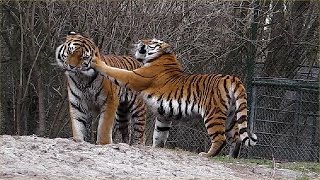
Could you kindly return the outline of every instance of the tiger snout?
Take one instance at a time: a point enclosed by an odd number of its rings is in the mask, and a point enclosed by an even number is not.
[[[91,64],[92,63],[88,62],[83,61],[81,64],[80,70],[83,70],[81,71],[86,70],[87,70],[91,68]]]
[[[139,53],[142,54],[146,54],[145,46],[146,47],[145,45],[141,45],[143,46],[139,49]]]
[[[68,63],[68,67],[70,70],[74,70],[76,67],[76,66],[69,64]]]

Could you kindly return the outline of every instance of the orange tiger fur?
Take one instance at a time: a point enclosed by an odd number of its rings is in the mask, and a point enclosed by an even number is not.
[[[228,75],[224,76],[220,74],[190,74],[184,73],[182,67],[172,52],[169,44],[159,40],[154,39],[141,41],[136,45],[135,56],[138,60],[142,61],[144,65],[137,69],[131,71],[108,66],[104,62],[102,57],[97,53],[93,58],[92,67],[115,81],[122,86],[141,92],[149,105],[155,109],[158,114],[156,121],[153,146],[163,147],[166,141],[173,117],[177,118],[195,113],[202,115],[209,136],[210,136],[212,144],[208,152],[202,152],[201,155],[206,156],[214,156],[218,154],[226,142],[226,137],[233,139],[233,143],[238,143],[242,141],[248,146],[254,145],[257,140],[256,135],[248,131],[247,126],[247,97],[244,85],[237,77]],[[229,153],[234,157],[238,157],[238,149]]]
[[[188,74],[183,72],[182,67],[176,58],[175,54],[169,52],[171,45],[159,40],[154,39],[140,41],[136,46],[135,57],[143,62],[143,66],[132,71],[125,70],[112,67],[105,64],[99,54],[93,58],[92,66],[103,74],[112,78],[122,86],[138,91],[141,91],[147,103],[156,109],[159,115],[156,124],[154,135],[154,146],[163,146],[168,136],[168,130],[172,124],[169,118],[174,116],[179,118],[183,115],[189,115],[192,113],[200,114],[203,118],[209,136],[210,136],[212,145],[207,153],[203,152],[199,154],[206,156],[213,156],[217,155],[226,143],[226,135],[230,137],[229,131],[234,131],[232,135],[236,138],[236,141],[242,141],[248,146],[255,145],[257,138],[255,134],[249,132],[247,128],[247,96],[244,85],[237,77],[228,75],[224,76],[220,74]],[[231,153],[234,157],[238,157],[238,152]],[[228,118],[231,125],[228,127],[226,126]]]

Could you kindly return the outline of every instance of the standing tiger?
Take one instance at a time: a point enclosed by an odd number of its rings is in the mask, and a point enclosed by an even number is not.
[[[94,53],[98,50],[92,40],[74,32],[70,32],[67,36],[65,42],[56,48],[56,60],[59,66],[64,70],[67,77],[68,87],[69,109],[72,125],[73,140],[78,141],[82,141],[87,140],[87,130],[93,118],[92,113],[95,113],[99,119],[97,131],[97,144],[107,144],[112,143],[112,131],[115,117],[119,125],[119,129],[122,135],[122,141],[129,144],[136,143],[144,143],[144,129],[146,117],[146,111],[144,102],[137,93],[115,85],[98,72],[89,66]],[[116,56],[108,55],[102,57],[104,62],[110,66],[131,70],[135,69],[141,66],[139,62],[133,58],[126,56]],[[128,126],[130,116],[133,122],[133,132],[130,137]]]
[[[159,40],[154,39],[152,40],[143,40],[136,44],[134,51],[135,57],[143,63],[142,67],[131,71],[108,66],[103,61],[103,57],[98,53],[94,53],[91,66],[121,86],[129,88],[141,92],[145,100],[157,113],[157,117],[153,137],[153,146],[158,147],[163,147],[168,137],[173,117],[177,119],[192,114],[199,114],[203,117],[206,128],[212,144],[208,152],[203,152],[199,155],[206,156],[214,156],[219,153],[226,143],[226,136],[228,141],[232,140],[232,147],[229,153],[232,157],[238,157],[241,142],[248,146],[255,145],[258,137],[247,129],[247,95],[243,84],[237,77],[229,75],[225,76],[218,74],[190,74],[184,73],[182,67],[178,61],[169,44]]]

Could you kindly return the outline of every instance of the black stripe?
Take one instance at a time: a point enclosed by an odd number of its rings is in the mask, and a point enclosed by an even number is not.
[[[163,94],[162,94],[158,97],[157,101],[158,103],[161,99],[162,101]],[[152,95],[153,95],[153,94],[152,93]]]
[[[227,87],[227,81],[229,78],[229,76],[227,76],[226,79],[222,80],[224,81],[223,85],[224,83],[223,87],[224,85],[224,89],[227,95],[228,93],[229,95],[229,91]]]
[[[192,88],[191,85],[195,76],[189,76],[187,80],[189,81],[189,83],[187,87],[186,86],[187,90],[187,95],[186,102],[185,115],[188,115],[188,107],[190,103],[191,91]]]
[[[97,101],[97,99],[101,92],[103,88],[102,86],[103,82],[102,80],[100,86],[99,84],[99,89],[97,93],[95,95],[95,101]]]
[[[81,88],[76,80],[71,76],[69,76],[72,81],[78,89],[82,89]]]
[[[122,123],[130,121],[129,120],[125,118],[120,118],[122,119],[118,118],[120,119],[116,119],[116,121]]]
[[[245,104],[245,102],[241,103],[239,106],[240,108],[237,109],[237,110],[235,111],[235,116],[237,113],[242,112],[243,110],[246,110],[247,108],[246,105],[245,106],[242,106],[243,104]],[[242,106],[242,107],[241,106]]]
[[[75,93],[72,89],[72,88],[69,87],[71,94],[79,100],[82,98],[78,95],[76,94]]]
[[[236,121],[232,121],[232,123],[229,128],[224,131],[227,132],[231,131],[236,124]]]
[[[172,100],[169,101],[169,106],[170,112],[169,113],[169,117],[172,117],[173,115],[174,110],[172,104]]]
[[[137,126],[141,126],[145,125],[145,124],[144,120],[143,122],[138,122],[134,123],[135,127],[137,124]]]
[[[137,108],[141,107],[137,105],[137,106],[132,107],[134,106],[127,106],[127,109],[129,109],[131,113],[136,112],[142,111]],[[131,104],[133,105],[133,101],[134,101],[133,99]]]
[[[163,100],[161,100],[160,105],[158,108],[158,112],[160,115],[164,115],[165,113],[165,111],[163,107]]]
[[[94,81],[94,79],[95,81],[98,75],[98,73],[95,73],[91,78],[88,84],[87,83],[87,87],[90,87]]]
[[[224,124],[216,122],[212,122],[214,123],[210,123],[209,126],[208,124],[206,128],[208,129],[213,127],[214,126],[223,126],[224,128]]]
[[[242,115],[238,120],[237,118],[237,122],[240,124],[246,121],[247,121],[247,115]]]
[[[183,112],[179,111],[178,115],[175,116],[175,119],[178,120],[182,118],[182,113]]]
[[[247,132],[247,128],[243,128],[239,130],[239,133],[242,134],[246,132]]]
[[[169,131],[170,129],[170,127],[163,127],[157,126],[156,129],[160,131]]]
[[[132,98],[130,102],[130,104],[128,104],[127,108],[132,110],[130,111],[132,112],[137,108],[133,109],[132,108],[135,103],[136,103],[136,99],[134,98]],[[127,93],[127,95],[128,95],[128,94]],[[127,97],[127,96],[126,95],[126,97]]]
[[[226,112],[224,112],[219,109],[217,113],[221,113],[223,115],[227,117],[227,116]]]
[[[106,97],[102,104],[103,107],[107,102],[107,99],[109,98]]]
[[[138,110],[137,112],[136,112],[132,114],[132,118],[140,117],[139,112]]]
[[[147,97],[148,99],[152,98],[152,94],[148,94]]]
[[[133,70],[132,72],[137,75],[144,78],[154,78],[156,76],[158,75],[156,75],[149,77],[144,76],[140,74]]]
[[[115,79],[114,78],[114,83],[118,86],[119,86],[119,82]]]
[[[242,100],[242,98],[246,99],[246,94],[244,93],[241,94],[236,97],[236,100],[239,100],[241,98]]]
[[[168,101],[172,98],[170,97],[172,93],[172,91],[170,91],[169,96],[168,94],[167,101]]]
[[[122,62],[126,62],[124,65],[124,67],[127,67],[125,68],[129,70],[130,69],[134,69],[135,67],[135,65],[132,59],[133,58],[131,58],[127,56],[123,56],[122,58],[126,60]]]
[[[226,103],[222,96],[220,91],[222,90],[218,90],[217,93],[218,91],[218,96],[220,100],[221,103],[226,110],[228,110],[227,104]]]
[[[236,84],[236,86],[234,90],[234,93],[237,92],[238,88],[240,87],[240,83],[239,82],[235,82]]]
[[[224,135],[226,133],[222,132],[219,132],[217,131],[212,134],[209,134],[209,137],[213,140],[216,136],[220,135]]]
[[[182,105],[180,97],[178,100],[178,114],[176,118],[177,119],[181,119],[182,115],[182,106],[181,108]]]
[[[83,119],[79,117],[77,117],[76,120],[82,123],[86,126],[87,122]]]
[[[71,102],[70,101],[71,106],[80,112],[84,114],[86,113],[85,110],[84,110],[79,106],[78,106],[75,104]]]
[[[59,48],[58,58],[61,62],[65,62],[64,61],[61,56],[63,54],[65,47],[64,45],[62,46],[61,46],[60,50]]]
[[[122,131],[129,128],[125,125],[126,126],[119,126],[119,131]]]
[[[191,112],[193,112],[195,104],[194,102],[190,102],[192,103],[191,110]]]
[[[245,142],[250,139],[248,138],[250,137],[246,137],[241,141]],[[250,140],[248,144],[250,145]]]
[[[251,137],[250,140],[254,141],[252,142],[257,142],[257,139]]]

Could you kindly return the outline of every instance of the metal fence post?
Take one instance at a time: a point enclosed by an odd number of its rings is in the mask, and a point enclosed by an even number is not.
[[[253,113],[254,109],[252,107],[252,102],[255,96],[253,93],[254,93],[253,86],[253,77],[255,65],[255,58],[256,48],[255,44],[254,44],[257,38],[257,22],[256,22],[258,15],[258,9],[259,5],[257,1],[254,1],[253,5],[254,11],[253,21],[251,24],[251,39],[250,37],[251,42],[249,44],[249,49],[247,61],[247,72],[246,83],[247,87],[248,97],[249,117],[250,120],[249,125],[252,132],[253,125],[252,122],[254,121],[253,117]]]

